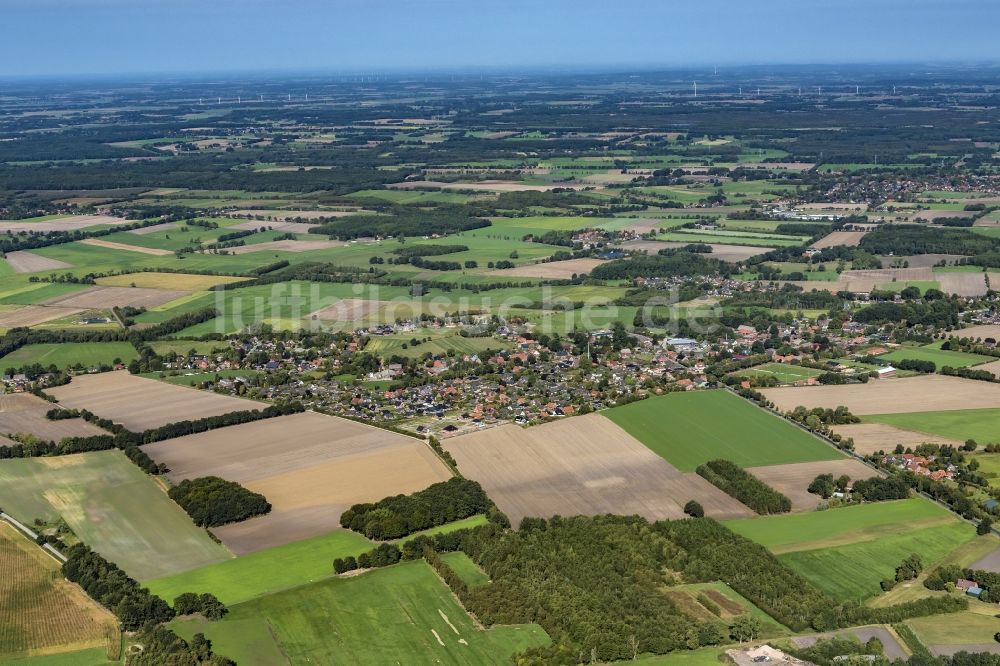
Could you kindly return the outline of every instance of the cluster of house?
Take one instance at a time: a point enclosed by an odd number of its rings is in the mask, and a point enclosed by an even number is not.
[[[959,470],[955,465],[948,463],[939,469],[931,470],[935,466],[936,456],[922,456],[909,453],[886,455],[883,459],[884,464],[894,466],[937,481],[945,479],[953,479]]]
[[[956,589],[960,590],[966,593],[966,594],[977,598],[981,596],[984,590],[974,581],[966,579],[959,579],[956,583]]]

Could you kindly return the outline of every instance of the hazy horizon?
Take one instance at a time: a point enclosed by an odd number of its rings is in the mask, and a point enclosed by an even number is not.
[[[995,62],[994,27],[1000,23],[1000,4],[958,0],[844,0],[739,2],[735,0],[685,4],[626,0],[611,5],[593,0],[553,0],[542,5],[514,0],[501,7],[457,0],[339,2],[316,0],[287,0],[279,4],[262,0],[146,0],[0,0],[5,20],[5,38],[0,44],[0,77],[317,72],[484,70],[499,72],[535,70],[680,69],[701,66],[901,64]]]

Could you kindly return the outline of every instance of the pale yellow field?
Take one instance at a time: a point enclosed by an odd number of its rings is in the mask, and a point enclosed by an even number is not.
[[[103,286],[126,287],[191,291],[203,291],[217,284],[228,284],[247,280],[247,278],[240,277],[175,273],[139,272],[135,273],[98,278],[95,283]]]

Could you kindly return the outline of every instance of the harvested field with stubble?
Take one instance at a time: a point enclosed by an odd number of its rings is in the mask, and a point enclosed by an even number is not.
[[[178,224],[173,222],[168,222],[160,224],[143,227],[131,230],[128,233],[141,236],[155,233],[161,231],[169,231],[180,228]]]
[[[214,474],[263,494],[273,506],[270,514],[212,530],[234,553],[243,554],[323,534],[339,527],[340,514],[354,503],[375,501],[387,496],[410,493],[451,477],[450,471],[423,441],[365,424],[312,412],[305,412],[154,443],[142,448],[156,461],[164,463],[171,469],[167,476],[174,481]]]
[[[940,290],[947,294],[953,294],[966,297],[981,296],[985,295],[988,289],[986,279],[986,274],[981,272],[938,272],[933,273],[940,286]]]
[[[44,440],[59,441],[65,437],[82,437],[106,434],[104,430],[80,418],[55,420],[46,419],[46,413],[54,406],[47,401],[29,393],[0,395],[0,435],[12,435],[18,433],[30,433]]]
[[[184,292],[193,291],[203,291],[219,284],[230,284],[236,282],[246,281],[250,278],[227,276],[178,273],[168,273],[146,271],[142,272],[126,274],[97,278],[96,283],[101,286],[162,290],[172,290]]]
[[[48,389],[48,394],[55,397],[61,407],[86,409],[97,415],[111,420],[131,430],[139,432],[181,420],[195,420],[235,411],[261,409],[267,406],[263,403],[170,384],[132,375],[124,371],[75,376],[69,384]]]
[[[376,300],[347,298],[349,299],[341,299],[332,305],[327,306],[310,314],[309,318],[324,321],[349,322],[359,321],[379,311],[386,302]]]
[[[63,296],[48,300],[43,305],[49,307],[89,309],[107,309],[127,306],[153,308],[189,294],[189,290],[165,289],[154,289],[110,286],[95,286]]]
[[[330,218],[343,217],[358,214],[359,211],[309,210],[258,210],[244,209],[235,211],[229,214],[232,217],[247,217],[254,218],[254,223],[267,225],[268,220],[256,220],[255,217],[271,218],[272,221],[296,219],[311,220]]]
[[[862,480],[878,475],[877,471],[854,459],[840,459],[827,461],[798,463],[747,468],[746,470],[765,483],[788,497],[792,502],[792,512],[812,511],[823,499],[807,491],[809,485],[819,474],[832,474],[835,479],[845,474],[853,480]]]
[[[102,215],[77,215],[31,222],[21,221],[0,221],[0,233],[13,233],[32,232],[45,233],[70,231],[100,225],[116,226],[135,222],[120,218]]]
[[[39,305],[29,305],[9,311],[0,312],[0,328],[6,329],[18,327],[27,327],[34,326],[66,317],[83,312],[87,308],[73,307],[54,307]]]
[[[771,250],[770,248],[711,243],[712,253],[708,256],[726,262],[737,263]],[[691,243],[671,241],[639,240],[623,242],[616,246],[620,248],[633,251],[642,251],[652,255],[656,254],[662,249],[669,249],[685,247]]]
[[[173,254],[173,251],[162,249],[145,247],[103,240],[95,238],[89,238],[78,241],[81,244],[110,249],[120,250],[156,256],[167,256]]]
[[[845,439],[852,438],[854,442],[854,451],[861,455],[869,455],[880,451],[891,452],[897,444],[901,444],[906,448],[912,448],[929,442],[959,447],[964,443],[953,439],[932,436],[927,434],[895,427],[891,425],[878,423],[860,423],[833,426],[833,430]]]
[[[509,424],[445,440],[444,446],[455,458],[464,475],[481,483],[489,495],[517,526],[524,516],[635,514],[654,520],[684,518],[683,505],[693,498],[702,504],[708,516],[721,518],[753,515],[750,510],[697,475],[682,473],[607,418],[596,413],[525,428]]]
[[[55,654],[97,647],[113,650],[120,637],[116,618],[86,595],[81,588],[66,581],[59,572],[59,564],[52,557],[5,522],[0,521],[0,660]]]
[[[983,324],[961,329],[954,330],[946,333],[947,336],[960,338],[981,339],[991,338],[1000,341],[1000,324]]]
[[[833,408],[844,405],[855,415],[926,412],[935,411],[1000,407],[1000,385],[955,377],[939,375],[926,375],[917,377],[876,380],[863,384],[837,385],[805,387],[784,387],[760,390],[767,399],[775,403],[778,409],[784,411],[791,410],[800,405],[810,408],[816,407]]]
[[[27,273],[50,270],[57,270],[61,269],[72,268],[72,264],[26,251],[14,251],[6,254],[5,259],[15,273]]]
[[[553,279],[570,279],[575,275],[588,274],[596,267],[608,262],[604,260],[583,258],[561,261],[522,265],[514,268],[489,271],[490,276],[505,277],[531,277]]]
[[[849,246],[854,247],[858,246],[867,232],[843,231],[834,231],[815,242],[811,247],[820,249],[838,246]]]
[[[257,230],[262,228],[266,228],[275,231],[298,233],[308,233],[309,229],[320,225],[316,223],[294,222],[270,221],[249,220],[228,226],[227,230]]]
[[[346,246],[347,242],[332,240],[284,240],[280,241],[272,241],[227,248],[228,253],[239,255],[260,252],[293,252],[293,253],[327,249]]]

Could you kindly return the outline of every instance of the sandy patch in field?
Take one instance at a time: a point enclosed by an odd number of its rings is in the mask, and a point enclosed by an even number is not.
[[[93,238],[88,238],[77,242],[87,245],[133,252],[156,256],[165,256],[173,254],[173,252],[163,249],[141,247],[132,245]]]
[[[455,458],[464,476],[480,481],[490,496],[517,526],[524,516],[639,514],[651,520],[683,518],[683,506],[690,498],[699,501],[708,515],[719,519],[753,515],[750,510],[697,475],[682,473],[608,419],[598,413],[565,419],[525,429],[509,424],[445,440],[444,446]]]
[[[266,242],[255,244],[226,248],[227,252],[238,255],[251,253],[272,251],[295,252],[293,253],[327,249],[346,246],[347,242],[332,240],[283,240]]]
[[[834,231],[815,242],[811,247],[822,249],[837,246],[848,246],[855,247],[859,245],[862,238],[868,233],[863,231],[858,232],[854,231]]]
[[[236,230],[257,230],[262,228],[266,228],[275,231],[299,233],[308,233],[309,229],[320,225],[314,223],[270,221],[250,220],[229,226],[227,229]]]
[[[273,221],[280,221],[297,219],[310,220],[329,218],[343,217],[358,214],[358,211],[324,210],[290,210],[262,209],[258,210],[250,209],[241,209],[228,214],[233,217],[250,217],[257,221],[265,222],[269,220],[256,220],[256,217],[269,218]]]
[[[862,423],[833,426],[833,430],[845,439],[854,438],[854,450],[861,455],[869,455],[879,451],[892,452],[898,444],[911,448],[927,442],[946,444],[959,447],[964,443],[958,441],[924,433],[902,429],[891,425],[876,423]]]
[[[98,225],[110,225],[115,226],[134,223],[136,221],[101,215],[80,215],[78,216],[70,216],[35,222],[0,221],[0,233],[40,232],[47,233],[59,231],[70,231]]]
[[[823,499],[807,491],[808,486],[818,475],[830,473],[835,479],[845,474],[853,480],[867,479],[880,473],[853,458],[836,460],[798,463],[747,468],[747,471],[771,487],[787,496],[792,502],[792,512],[812,511]]]
[[[14,310],[0,313],[0,328],[30,327],[83,312],[87,308],[67,307],[52,307],[41,305],[29,305]]]
[[[581,258],[562,261],[522,265],[514,268],[489,271],[488,275],[514,277],[530,277],[560,279],[568,279],[575,275],[589,273],[594,268],[608,261],[588,258]]]
[[[148,226],[131,230],[128,233],[141,236],[163,231],[169,231],[179,228],[178,223],[169,222],[160,224]]]
[[[791,410],[798,406],[832,408],[845,405],[854,415],[900,413],[1000,407],[1000,384],[996,384],[941,375],[924,375],[915,377],[872,380],[865,384],[833,385],[806,387],[784,387],[760,390],[764,395],[783,411]]]
[[[72,268],[71,264],[59,260],[53,259],[27,251],[16,251],[5,254],[5,258],[8,264],[11,266],[15,273],[27,273],[50,270],[55,270],[68,268]]]
[[[170,384],[132,375],[124,371],[75,376],[70,384],[48,389],[47,393],[57,399],[62,407],[83,408],[138,432],[182,420],[195,420],[235,411],[261,409],[267,406],[263,403]]]
[[[64,437],[87,436],[107,434],[104,430],[82,419],[48,420],[45,415],[54,406],[47,401],[31,394],[0,394],[0,435],[13,435],[17,433],[30,433],[44,440],[59,441]]]
[[[87,289],[45,301],[44,306],[57,306],[65,308],[104,309],[127,306],[153,308],[192,293],[187,290],[153,289],[109,286],[95,286]]]
[[[339,515],[352,504],[377,500],[390,495],[415,492],[452,475],[423,441],[367,425],[310,411],[216,430],[152,444],[142,447],[154,460],[167,464],[172,482],[211,474],[237,482],[264,495],[273,506],[271,514],[213,530],[237,555],[328,532],[339,527]]]

